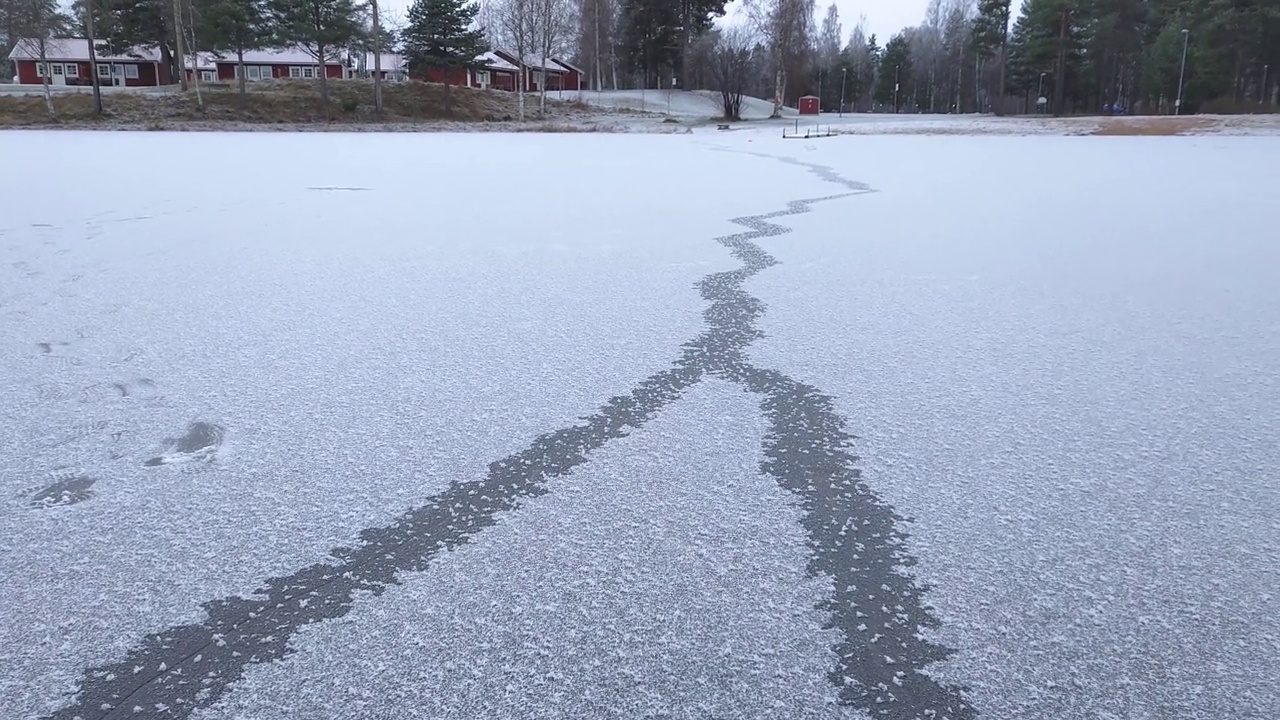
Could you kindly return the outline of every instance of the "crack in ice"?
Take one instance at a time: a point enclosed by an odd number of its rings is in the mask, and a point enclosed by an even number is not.
[[[739,269],[711,274],[699,282],[708,329],[684,345],[673,366],[642,381],[629,392],[612,398],[581,422],[537,437],[527,449],[492,463],[480,482],[457,482],[387,526],[362,530],[357,545],[333,549],[332,559],[268,581],[252,598],[230,597],[203,604],[209,618],[145,636],[122,661],[85,671],[74,703],[48,716],[54,720],[126,718],[142,707],[149,717],[188,717],[195,709],[213,704],[253,664],[281,659],[290,654],[289,639],[303,627],[347,614],[362,591],[379,595],[403,573],[426,570],[437,553],[463,545],[524,499],[547,494],[546,483],[586,462],[586,454],[642,425],[708,375],[734,382],[757,394],[769,424],[761,469],[798,498],[810,550],[808,572],[831,578],[834,592],[823,608],[829,613],[828,627],[840,631],[831,678],[843,703],[888,720],[973,718],[976,714],[957,688],[940,684],[922,671],[951,652],[921,637],[921,629],[939,625],[922,603],[923,589],[900,570],[915,561],[905,550],[899,517],[862,481],[843,420],[834,410],[832,398],[775,370],[756,368],[743,353],[762,333],[754,325],[766,306],[741,288],[746,280],[778,262],[754,241],[792,232],[770,220],[806,213],[817,203],[873,192],[867,185],[843,178],[831,168],[788,158],[747,152],[801,167],[848,192],[788,202],[784,210],[731,219],[747,231],[715,238],[744,264]]]

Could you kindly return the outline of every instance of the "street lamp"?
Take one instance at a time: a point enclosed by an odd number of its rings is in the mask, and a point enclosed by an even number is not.
[[[1037,94],[1037,108],[1039,112],[1042,106],[1041,100],[1044,98],[1043,90],[1044,80],[1048,72],[1041,71],[1039,78],[1039,84]]]
[[[819,68],[818,73],[818,82],[819,114],[821,114],[822,96],[822,70],[823,69]]]
[[[842,68],[842,76],[840,100],[839,117],[843,118],[843,109],[845,101],[845,89],[847,73],[847,68]],[[1265,85],[1265,76],[1264,78],[1264,87]]]
[[[894,112],[896,115],[899,111],[898,95],[900,86],[899,77],[900,66],[895,66],[895,77],[894,100]]]
[[[1175,107],[1175,115],[1180,115],[1183,99],[1183,92],[1189,36],[1189,29],[1183,29],[1182,32],[1184,41],[1178,91]]]

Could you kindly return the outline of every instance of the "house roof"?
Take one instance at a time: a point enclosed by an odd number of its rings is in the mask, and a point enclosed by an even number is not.
[[[566,68],[558,64],[548,56],[545,66],[541,57],[526,54],[522,62],[525,67],[532,69],[545,71],[558,74],[567,72]],[[499,50],[494,53],[486,53],[486,55],[497,54],[509,64],[514,61],[517,56],[513,53],[506,50]],[[513,64],[509,69],[516,70]]]
[[[213,54],[207,53],[197,53],[196,62],[194,68],[192,60],[190,56],[185,58],[184,65],[186,69],[206,69],[211,70],[216,68],[215,61],[218,59]]]
[[[380,53],[381,69],[384,71],[404,70],[407,66],[406,59],[402,54],[394,53]],[[375,64],[375,53],[371,52],[364,53],[364,69],[370,71],[374,70]]]
[[[508,61],[493,51],[488,51],[474,58],[475,61],[481,63],[487,68],[515,72],[518,68],[512,63]]]
[[[551,58],[554,62],[570,71],[576,72],[579,74],[583,74],[582,69],[560,58]]]
[[[45,41],[45,57],[51,61],[89,61],[89,44],[86,38],[52,38]],[[109,52],[106,43],[98,42],[95,49],[97,60],[101,62],[160,62],[160,54],[156,48],[137,47],[129,48],[121,52]],[[15,44],[8,57],[14,60],[40,60],[39,40],[24,37]]]
[[[244,63],[258,65],[264,64],[279,65],[319,65],[317,59],[307,51],[299,48],[280,48],[246,51],[244,55]],[[209,54],[210,59],[219,63],[238,63],[238,56],[234,53]],[[333,54],[327,61],[327,65],[342,65],[341,59]]]

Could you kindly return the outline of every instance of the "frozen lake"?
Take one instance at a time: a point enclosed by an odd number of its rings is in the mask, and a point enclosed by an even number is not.
[[[1280,188],[1279,138],[843,137],[799,142],[768,130],[672,135],[2,133],[0,150],[0,607],[0,718],[188,717],[209,720],[440,718],[1275,718],[1280,708],[1280,297],[1274,203]]]

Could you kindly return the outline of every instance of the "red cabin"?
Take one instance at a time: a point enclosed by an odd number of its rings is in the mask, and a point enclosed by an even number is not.
[[[800,115],[820,115],[820,99],[815,96],[807,95],[800,98],[798,107]]]

